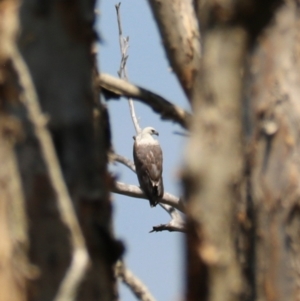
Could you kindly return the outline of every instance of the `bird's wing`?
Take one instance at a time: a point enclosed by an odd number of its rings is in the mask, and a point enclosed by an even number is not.
[[[159,181],[162,175],[162,162],[163,160],[162,151],[159,145],[137,145],[135,142],[134,147],[134,159],[138,169],[142,172],[143,172],[147,173],[151,181],[155,183],[155,182]]]
[[[164,192],[162,174],[162,153],[161,149],[159,145],[138,145],[135,141],[133,151],[135,166],[136,164],[136,171],[141,188],[144,192],[150,202],[151,206],[156,206],[160,197],[162,197]]]

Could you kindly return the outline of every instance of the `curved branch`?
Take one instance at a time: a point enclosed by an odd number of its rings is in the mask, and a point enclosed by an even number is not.
[[[120,278],[123,282],[124,284],[128,286],[133,293],[139,300],[144,301],[155,301],[154,297],[151,294],[146,286],[128,269],[122,261],[118,261],[116,264],[115,268],[115,272],[116,276]]]
[[[178,106],[175,105],[170,102],[162,97],[150,91],[127,82],[105,73],[100,73],[98,80],[98,84],[104,92],[108,92],[107,95],[108,97],[119,96],[124,96],[131,97],[144,103],[148,105],[156,112],[160,114],[162,119],[171,120],[179,124],[184,128],[187,129],[191,118],[191,114],[186,111]]]
[[[181,85],[189,99],[191,102],[191,93],[192,93],[195,76],[200,67],[201,50],[200,41],[200,33],[197,19],[192,0],[148,0],[149,3],[152,9],[153,14],[157,22],[166,53],[173,70],[174,70],[181,84]]]
[[[130,196],[130,197],[146,199],[148,200],[142,191],[138,186],[126,184],[121,182],[116,181],[113,187],[112,188],[112,192],[123,195]],[[185,206],[182,200],[179,198],[169,193],[164,193],[163,199],[162,199],[161,203],[168,205],[169,205],[184,213],[185,211]]]

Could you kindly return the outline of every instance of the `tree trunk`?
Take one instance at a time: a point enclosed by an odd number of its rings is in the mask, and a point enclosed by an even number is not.
[[[193,101],[194,115],[191,130],[191,136],[188,146],[185,178],[188,222],[187,249],[187,300],[209,300],[213,301],[234,300],[239,300],[242,289],[241,271],[236,255],[234,234],[237,226],[236,207],[241,197],[240,190],[240,185],[242,177],[242,131],[241,100],[242,82],[240,73],[246,48],[247,38],[245,31],[239,26],[226,25],[222,26],[208,25],[205,29],[202,38],[204,43],[202,69],[196,80]]]
[[[299,186],[300,172],[299,160],[300,108],[299,98],[300,92],[300,37],[299,6],[296,1],[290,1],[282,5],[275,13],[273,21],[265,29],[250,55],[248,66],[247,98],[249,102],[249,111],[252,115],[248,114],[249,130],[249,140],[251,144],[251,157],[250,190],[254,213],[252,223],[255,230],[255,235],[253,243],[255,247],[255,255],[249,265],[252,266],[254,278],[253,288],[255,298],[259,300],[300,300],[300,291],[299,280],[300,272],[299,257],[300,253],[299,218],[299,202],[300,190]]]
[[[246,10],[245,1],[237,5],[230,1],[226,5],[218,1],[208,1],[204,4],[198,5],[203,44],[203,60],[199,76],[195,84],[194,105],[195,114],[192,123],[192,136],[188,146],[185,182],[189,231],[187,237],[187,300],[299,300],[299,196],[299,112],[300,79],[299,72],[300,42],[299,8],[296,1],[285,2],[275,1],[266,3],[254,2]],[[241,138],[242,126],[245,139]]]
[[[113,238],[111,223],[111,205],[109,197],[109,190],[112,180],[107,172],[107,151],[110,144],[108,115],[99,102],[93,83],[94,61],[92,46],[96,36],[93,30],[94,12],[94,1],[38,1],[24,0],[20,10],[20,23],[21,33],[18,43],[23,56],[29,68],[43,112],[49,117],[48,124],[67,186],[77,213],[87,246],[90,259],[89,269],[83,281],[78,289],[77,300],[114,300],[116,296],[113,264],[122,252],[122,245]],[[20,81],[20,74],[14,74],[15,86],[13,87],[15,104],[9,106],[8,111],[17,120],[16,124],[22,123],[22,139],[16,144],[16,152],[22,183],[28,218],[29,250],[29,257],[38,272],[27,277],[37,276],[27,286],[27,300],[54,300],[71,261],[72,246],[70,242],[70,231],[62,220],[57,202],[57,198],[41,148],[40,142],[35,131],[35,126],[28,117],[28,109],[24,104],[17,101],[19,96],[18,85],[25,89]],[[0,179],[7,179],[0,199],[2,230],[7,245],[3,245],[3,257],[0,262],[8,258],[0,275],[4,287],[0,290],[4,300],[26,300],[25,276],[10,262],[16,247],[10,226],[11,222],[8,212],[14,203],[9,203],[10,198],[21,204],[22,194],[19,189],[12,190],[13,186],[18,188],[16,167],[12,145],[6,136],[7,127],[3,120],[3,131],[1,126],[1,138],[0,160],[7,163],[1,165]],[[8,58],[14,52],[8,49]],[[17,179],[11,185],[8,179]],[[22,230],[26,233],[26,222]],[[16,14],[16,3],[11,1],[14,5]],[[22,238],[26,243],[26,234]],[[11,299],[5,297],[10,293]]]

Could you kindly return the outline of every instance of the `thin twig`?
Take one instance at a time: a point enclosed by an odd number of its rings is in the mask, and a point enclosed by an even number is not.
[[[150,91],[110,75],[109,74],[101,73],[97,82],[98,85],[104,92],[107,91],[114,95],[131,97],[144,103],[148,105],[156,112],[161,115],[161,119],[170,120],[179,124],[187,130],[191,119],[191,114],[162,97]]]
[[[117,3],[119,4],[115,5],[116,9],[118,25],[119,35],[119,42],[121,54],[121,59],[120,68],[118,72],[119,77],[123,80],[128,81],[128,77],[127,72],[126,65],[128,57],[127,53],[129,46],[129,37],[124,38],[123,35],[121,19],[120,10],[121,3]],[[133,122],[135,129],[137,135],[141,132],[141,128],[137,119],[134,107],[133,101],[131,97],[129,97],[128,100],[130,111],[130,112]]]
[[[116,181],[113,188],[112,187],[112,192],[136,198],[147,199],[143,192],[138,186],[126,184],[118,181]],[[179,198],[169,193],[165,192],[161,201],[161,203],[169,205],[175,208],[184,213],[185,211],[185,206],[182,200]]]
[[[151,294],[147,287],[128,269],[122,261],[118,261],[115,267],[115,272],[116,276],[120,278],[123,282],[125,284],[130,288],[133,293],[139,300],[144,301],[155,301],[155,299]]]
[[[73,300],[79,285],[83,278],[89,262],[89,258],[83,235],[76,217],[75,211],[61,172],[59,164],[50,134],[46,127],[47,118],[42,114],[35,89],[27,66],[19,52],[16,45],[11,54],[11,58],[15,68],[19,76],[20,83],[23,89],[22,94],[22,99],[28,111],[29,117],[34,126],[35,133],[39,141],[46,165],[48,169],[50,179],[57,198],[59,211],[63,222],[69,230],[70,234],[72,249],[72,260],[55,298],[54,301],[69,301]]]

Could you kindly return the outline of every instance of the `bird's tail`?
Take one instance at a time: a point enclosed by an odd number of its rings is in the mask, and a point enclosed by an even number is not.
[[[161,200],[163,198],[164,192],[163,179],[161,178],[158,182],[153,185],[153,194],[150,199],[149,197],[150,205],[151,207],[155,207]]]

